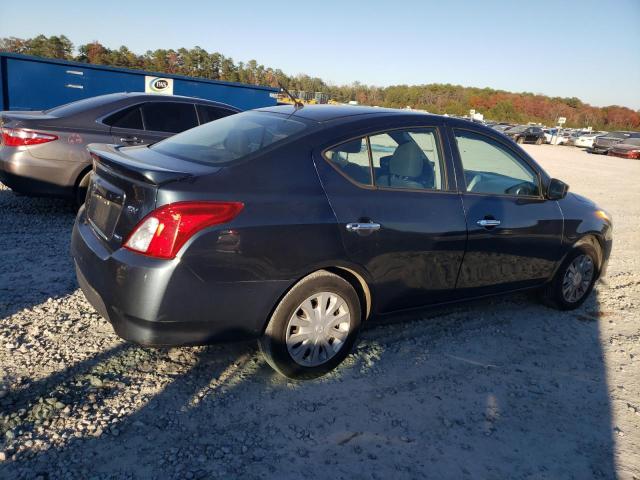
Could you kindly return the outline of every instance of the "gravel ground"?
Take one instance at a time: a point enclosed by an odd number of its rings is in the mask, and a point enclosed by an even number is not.
[[[68,253],[73,211],[61,201],[20,197],[0,186],[0,478],[290,478],[383,479],[392,478],[577,478],[640,479],[640,227],[640,162],[588,154],[572,147],[526,146],[551,174],[567,181],[574,191],[590,196],[614,215],[615,243],[608,276],[580,310],[563,314],[541,306],[528,294],[473,303],[390,325],[371,325],[353,353],[337,371],[315,382],[292,382],[275,375],[259,356],[253,343],[174,349],[147,349],[123,343],[85,301],[77,286]]]

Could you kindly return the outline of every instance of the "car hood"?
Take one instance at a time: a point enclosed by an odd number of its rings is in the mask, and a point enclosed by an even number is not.
[[[588,198],[581,195],[573,192],[569,192],[566,197],[570,197],[572,199],[590,206],[594,208],[598,207],[597,206],[593,201]]]

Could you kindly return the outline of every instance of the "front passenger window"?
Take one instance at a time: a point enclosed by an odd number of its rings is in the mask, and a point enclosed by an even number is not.
[[[534,170],[506,147],[489,137],[466,130],[455,130],[455,136],[464,172],[467,192],[486,194],[526,196],[540,196],[538,177]]]
[[[353,181],[363,185],[372,185],[371,171],[367,143],[366,138],[359,138],[339,145],[325,152],[325,156],[330,163],[344,175]]]

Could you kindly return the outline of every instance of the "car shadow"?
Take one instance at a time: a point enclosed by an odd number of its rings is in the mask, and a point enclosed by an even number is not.
[[[0,465],[0,473],[10,478],[59,476],[153,478],[302,478],[312,472],[331,471],[336,478],[616,478],[611,410],[599,328],[601,312],[597,290],[581,308],[573,312],[559,312],[542,307],[524,295],[476,302],[428,318],[366,328],[354,352],[337,371],[315,381],[297,382],[278,377],[261,359],[252,343],[165,350],[122,345],[17,393],[12,411],[29,408],[39,398],[74,384],[77,409],[67,413],[67,419],[79,416],[99,425],[108,424],[65,439],[44,452],[34,448],[13,452],[9,461]],[[117,411],[117,397],[126,397],[137,406],[127,411]],[[48,422],[55,424],[60,414],[55,410]],[[98,365],[112,366],[95,373]]]
[[[0,185],[0,250],[1,254],[0,269],[0,318],[5,318],[25,308],[40,304],[51,298],[57,298],[73,292],[77,287],[76,279],[68,273],[73,269],[69,254],[70,236],[75,216],[74,207],[68,201],[46,198],[29,198],[17,195]]]

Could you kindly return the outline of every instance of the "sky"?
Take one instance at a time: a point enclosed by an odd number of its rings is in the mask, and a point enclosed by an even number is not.
[[[577,98],[596,106],[621,105],[640,110],[640,0],[564,1],[531,0],[526,2],[489,0],[376,1],[323,0],[306,9],[301,1],[145,1],[63,1],[53,4],[49,1],[29,0],[27,10],[23,3],[0,0],[0,36],[32,37],[38,34],[67,36],[77,45],[97,40],[112,49],[124,44],[137,54],[160,48],[201,47],[209,51],[217,51],[237,61],[256,60],[263,65],[281,69],[289,75],[305,73],[335,84],[358,82],[371,85],[446,83]]]

